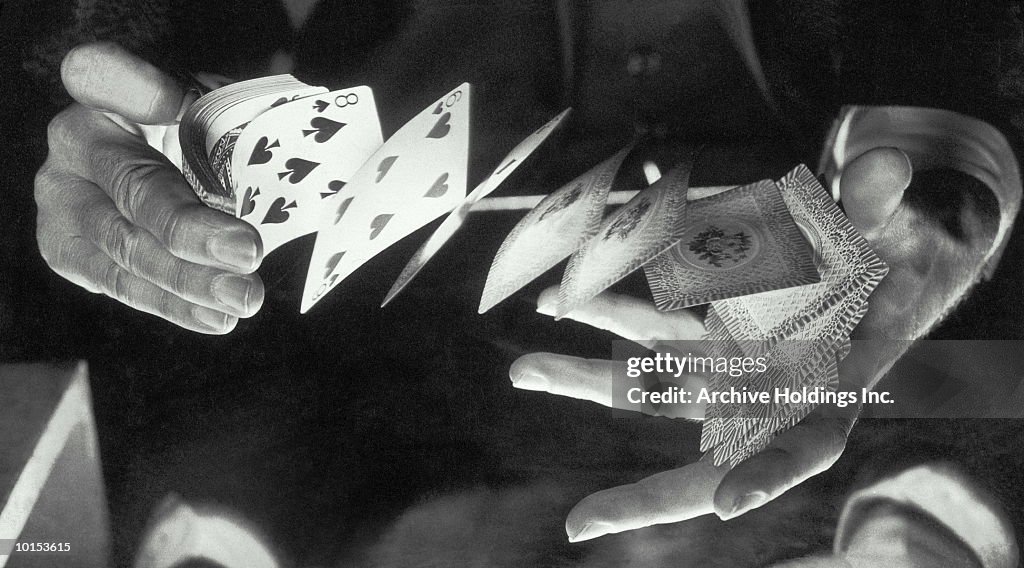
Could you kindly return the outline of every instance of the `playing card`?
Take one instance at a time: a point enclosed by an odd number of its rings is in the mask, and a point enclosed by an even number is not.
[[[237,216],[252,224],[261,234],[265,254],[291,240],[316,231],[324,200],[338,193],[383,141],[373,93],[369,87],[362,86],[303,98],[272,108],[250,122],[237,139],[231,161]]]
[[[720,464],[729,461],[734,464],[762,450],[777,433],[793,426],[817,407],[817,403],[803,402],[799,403],[776,399],[775,392],[787,389],[796,391],[821,389],[826,392],[834,392],[838,385],[838,358],[833,350],[829,350],[830,355],[822,360],[818,368],[808,369],[803,361],[789,357],[779,350],[785,343],[777,344],[765,353],[768,362],[766,372],[734,377],[719,372],[709,380],[709,388],[723,392],[731,387],[771,393],[768,403],[715,404],[706,409],[701,444],[703,450],[714,450],[715,463]]]
[[[721,442],[714,446],[714,464],[719,465],[727,461],[735,465],[758,453],[768,446],[777,434],[794,426],[820,405],[810,403],[776,404],[773,398],[771,403],[744,405],[747,415],[734,417],[731,421],[727,419],[722,427]],[[827,392],[834,392],[838,387],[838,367],[834,356],[818,372],[814,384]],[[807,382],[805,379],[796,382]]]
[[[811,367],[821,364],[831,354],[823,351],[819,346],[825,345],[838,352],[840,361],[848,354],[850,347],[849,334],[867,312],[868,302],[858,295],[851,295],[841,300],[818,316],[810,319],[801,327],[791,335],[788,341],[790,353],[795,357],[798,353],[802,356],[806,366]],[[740,341],[740,344],[746,347],[756,344],[756,341]],[[758,351],[755,345],[750,351]],[[761,342],[767,345],[771,342]]]
[[[738,356],[758,354],[768,359],[766,372],[741,378],[718,374],[708,381],[712,389],[723,390],[733,387],[772,392],[777,389],[835,391],[838,384],[838,364],[850,351],[848,334],[867,310],[866,297],[884,274],[884,264],[876,263],[872,253],[856,248],[845,257],[835,251],[846,251],[850,241],[835,245],[836,239],[821,239],[811,239],[815,246],[818,266],[847,267],[850,281],[857,282],[856,269],[861,266],[863,284],[850,286],[854,293],[824,299],[804,312],[804,319],[785,338],[763,334],[738,335],[721,314],[723,305],[768,295],[798,291],[813,285],[712,303],[705,320],[709,349],[717,349],[719,356]],[[713,452],[714,463],[738,463],[765,448],[778,432],[793,426],[816,408],[816,404],[775,402],[774,397],[771,404],[713,405],[706,409],[702,435],[702,449]],[[807,235],[847,235],[841,214],[820,214],[835,207],[831,199],[813,201],[821,195],[804,195],[798,197],[806,207],[802,209],[794,197],[790,206],[794,217]],[[797,184],[813,189],[817,185],[809,173],[798,169],[779,182],[780,190],[791,189]],[[833,276],[843,270],[833,270]],[[859,238],[854,231],[852,240]],[[749,327],[739,326],[741,332]]]
[[[546,197],[523,218],[517,224],[503,242],[492,263],[480,302],[479,313],[485,312],[576,251],[599,230],[609,192],[618,171],[632,147],[627,147]]]
[[[245,125],[241,125],[224,134],[213,147],[209,154],[208,162],[212,168],[216,176],[217,182],[216,187],[223,188],[230,194],[234,194],[234,186],[231,173],[231,160],[236,142],[243,130]]]
[[[692,164],[687,161],[638,194],[603,222],[594,236],[589,240],[571,257],[561,283],[556,318],[560,318],[598,294],[674,244],[683,236],[685,229],[688,178]]]
[[[749,439],[740,453],[732,458],[734,464],[759,452],[778,434],[793,427],[822,404],[804,401],[769,405],[763,405],[762,410],[764,417],[755,423],[756,429],[748,433]],[[791,368],[787,371],[795,379],[784,382],[782,388],[789,388],[795,391],[812,391],[817,390],[824,393],[835,393],[839,387],[838,358],[834,350],[830,350],[829,355],[818,369],[809,377],[799,377],[797,369]],[[796,384],[805,385],[799,387],[791,386]]]
[[[872,250],[805,166],[800,165],[780,180],[778,186],[793,218],[812,244],[821,279],[819,283],[717,301],[713,305],[734,338],[746,345],[743,340],[752,340],[751,345],[768,345],[779,340],[830,337],[836,342],[850,333],[863,314],[867,298],[887,272],[887,267]],[[808,322],[817,322],[819,326],[808,326]]]
[[[794,222],[774,182],[766,180],[691,202],[688,207],[686,230],[682,239],[644,267],[656,306],[662,310],[680,309],[716,300],[818,282],[821,278],[815,267],[813,250]]]
[[[235,195],[237,186],[233,180],[233,156],[236,144],[250,122],[249,117],[256,118],[267,111],[280,107],[298,99],[326,91],[324,88],[304,86],[299,88],[291,89],[252,97],[239,104],[230,107],[223,113],[214,118],[210,128],[210,134],[220,133],[220,127],[229,124],[233,121],[242,119],[246,121],[229,130],[221,136],[209,151],[209,163],[217,177],[219,188],[223,188],[228,194]]]
[[[563,111],[533,132],[513,148],[499,163],[495,170],[465,198],[465,202],[470,205],[492,193],[513,172],[562,124],[572,109],[568,108]]]
[[[465,198],[469,135],[470,84],[464,83],[435,102],[406,124],[380,147],[353,176],[351,181],[334,196],[326,200],[306,281],[301,308],[304,313],[340,282],[368,260],[404,237],[457,206]]]
[[[572,109],[567,109],[543,125],[521,142],[501,160],[494,172],[482,181],[442,223],[417,251],[406,265],[382,303],[382,307],[388,303],[399,293],[458,230],[462,225],[474,204],[498,188],[502,182],[530,156],[567,117]]]
[[[765,357],[766,367],[764,372],[734,377],[724,373],[716,373],[709,378],[709,388],[716,391],[727,391],[730,387],[772,393],[771,403],[727,404],[713,404],[706,408],[702,429],[701,448],[706,451],[713,450],[716,465],[728,460],[735,464],[761,450],[777,433],[790,427],[815,408],[816,404],[792,404],[774,399],[776,389],[802,390],[819,388],[832,392],[838,386],[838,363],[848,352],[848,340],[840,343],[838,353],[835,346],[822,341],[781,341],[762,349],[761,357]],[[705,318],[706,334],[702,347],[713,357],[742,357],[743,353],[712,305]]]
[[[222,182],[230,177],[229,167],[234,143],[244,125],[270,108],[297,98],[327,91],[324,87],[311,87],[289,75],[278,75],[234,83],[206,94],[199,98],[186,112],[180,123],[179,138],[183,157],[182,170],[185,177],[199,197],[211,207],[234,214],[235,201],[231,185]]]
[[[701,448],[705,451],[712,449],[723,442],[729,436],[734,436],[737,429],[746,428],[747,424],[743,420],[748,419],[749,409],[714,403],[706,406],[702,426]],[[721,358],[743,357],[743,353],[735,342],[714,310],[710,307],[705,318],[706,333],[702,339],[701,348],[708,357]],[[712,391],[724,391],[730,387],[754,389],[749,376],[731,377],[724,373],[714,373],[708,379],[708,389]]]

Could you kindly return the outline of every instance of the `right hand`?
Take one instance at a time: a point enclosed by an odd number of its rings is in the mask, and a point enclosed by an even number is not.
[[[241,317],[250,317],[260,309],[264,296],[263,282],[254,272],[262,260],[262,245],[257,231],[247,223],[201,204],[173,162],[178,144],[176,125],[193,97],[186,97],[177,83],[154,67],[111,42],[79,45],[65,56],[61,70],[64,86],[76,102],[54,117],[48,128],[49,155],[35,179],[35,198],[38,206],[37,239],[42,257],[57,274],[93,293],[103,293],[131,307],[158,316],[187,329],[208,334],[230,333]],[[146,139],[162,141],[167,150],[164,154],[148,144]]]

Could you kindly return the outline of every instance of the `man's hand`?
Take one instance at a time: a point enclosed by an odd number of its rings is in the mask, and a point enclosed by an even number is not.
[[[254,272],[262,260],[262,246],[257,232],[250,225],[201,204],[171,160],[177,158],[177,122],[191,101],[171,78],[116,45],[99,43],[77,46],[63,59],[62,80],[75,102],[51,121],[48,132],[49,155],[35,180],[35,197],[38,207],[37,238],[42,256],[56,273],[92,292],[105,294],[133,308],[156,315],[187,329],[210,334],[231,332],[240,317],[253,316],[262,305],[265,288]],[[166,156],[146,142],[167,148]]]
[[[663,523],[676,522],[715,512],[724,521],[758,507],[832,465],[844,450],[846,438],[860,410],[853,405],[841,409],[830,405],[821,407],[794,427],[779,434],[765,450],[731,469],[729,465],[713,466],[709,456],[681,468],[660,473],[631,484],[600,491],[585,498],[571,510],[565,528],[571,543],[609,534]],[[627,405],[624,390],[643,383],[623,385],[624,372],[615,368],[617,362],[587,359],[548,353],[536,353],[523,356],[512,364],[510,375],[515,388],[542,391],[595,402],[622,410],[651,411],[649,406]],[[656,350],[659,337],[665,341],[698,340],[704,333],[703,323],[690,311],[661,312],[648,302],[610,293],[605,293],[565,317],[606,330]],[[673,408],[659,407],[656,413],[663,416],[701,418],[704,410],[694,403]],[[557,286],[544,291],[538,301],[538,312],[553,315],[557,299]]]
[[[764,504],[809,478],[827,469],[840,457],[860,407],[826,405],[816,410],[794,427],[778,434],[765,450],[732,468],[726,465],[716,467],[706,458],[678,469],[664,472],[628,485],[604,490],[584,498],[568,515],[565,531],[572,542],[661,523],[676,522],[713,512],[726,521]],[[841,183],[847,215],[883,259],[903,257],[888,248],[897,247],[908,219],[918,219],[901,198],[911,179],[911,163],[901,151],[891,148],[877,148],[866,153],[846,166]],[[703,321],[687,310],[660,313],[651,303],[607,293],[566,316],[654,349],[660,341],[700,339],[704,332]],[[623,386],[614,384],[614,363],[545,353],[525,354],[510,367],[513,386],[597,402],[609,406],[624,399],[612,394]],[[891,342],[857,342],[840,368],[842,388],[872,387],[898,356]],[[922,279],[917,266],[890,264],[890,277],[905,284]],[[546,289],[538,301],[538,312],[552,314],[557,300],[557,288]],[[896,305],[902,292],[894,287],[880,288],[873,294],[896,295],[882,303]],[[873,314],[872,325],[885,328],[886,314]],[[689,415],[700,416],[702,412],[690,410]]]

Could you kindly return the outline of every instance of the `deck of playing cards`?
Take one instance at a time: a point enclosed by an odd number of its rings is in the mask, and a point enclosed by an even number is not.
[[[776,185],[770,181],[763,181],[690,202],[686,232],[678,243],[646,265],[645,270],[657,308],[664,310],[673,310],[707,303],[711,301],[818,282],[820,277],[813,261],[812,249],[793,220]]]
[[[202,96],[183,116],[180,133],[184,175],[204,203],[249,222],[260,233],[265,254],[294,239],[313,233],[317,236],[300,308],[305,312],[355,270],[388,247],[454,208],[465,209],[500,185],[565,120],[568,110],[546,123],[510,152],[472,194],[466,195],[469,145],[471,88],[467,82],[444,94],[384,141],[372,89],[363,86],[333,91],[307,85],[286,74],[235,83]],[[458,228],[455,222],[446,224],[432,242],[434,251]],[[426,255],[401,280],[403,287],[430,255]]]
[[[716,359],[764,358],[764,372],[733,374],[718,371],[709,377],[709,390],[745,389],[773,393],[777,390],[832,392],[838,387],[838,364],[850,350],[849,334],[867,310],[867,298],[888,270],[809,171],[801,165],[777,182],[767,180],[701,197],[687,188],[688,162],[681,165],[602,220],[611,183],[626,153],[617,154],[548,196],[521,220],[502,244],[489,272],[480,311],[490,308],[571,254],[561,285],[556,315],[565,315],[639,267],[644,268],[657,308],[668,311],[710,302],[703,345],[707,355]],[[736,463],[762,450],[778,432],[797,423],[816,407],[817,403],[779,401],[773,397],[770,403],[711,404],[706,408],[701,448],[712,453],[714,464]]]
[[[289,241],[316,231],[323,204],[341,190],[365,161],[383,143],[373,92],[365,86],[328,93],[327,89],[305,85],[287,74],[236,83],[207,94],[200,98],[183,117],[180,132],[184,174],[202,200],[209,205],[248,221],[261,234],[265,254]]]
[[[706,322],[708,350],[729,351],[732,356],[762,356],[768,359],[768,371],[749,378],[752,388],[773,392],[777,389],[834,391],[838,383],[837,365],[850,350],[849,335],[867,311],[868,297],[889,270],[873,251],[806,167],[799,166],[777,182],[778,188],[794,220],[812,246],[820,282],[711,302]],[[714,452],[714,463],[731,462],[735,464],[764,448],[778,432],[793,425],[814,409],[814,404],[760,405],[707,409],[701,449]],[[713,388],[727,388],[732,378],[719,376],[711,379]]]
[[[482,314],[569,256],[560,287],[556,316],[564,316],[642,266],[659,310],[672,310],[709,303],[705,342],[708,353],[720,357],[764,357],[765,372],[738,376],[719,372],[708,380],[712,389],[836,389],[838,363],[849,350],[849,334],[867,310],[867,298],[888,270],[807,169],[801,165],[778,182],[766,181],[702,196],[688,190],[692,155],[605,218],[610,189],[631,147],[606,159],[541,201],[508,235],[493,261],[479,307]],[[205,203],[247,221],[258,230],[267,253],[291,240],[313,233],[317,235],[300,306],[303,313],[375,255],[439,217],[452,212],[412,258],[384,301],[390,301],[458,230],[475,202],[494,191],[566,119],[566,110],[525,138],[467,196],[471,87],[464,83],[438,98],[384,142],[372,89],[364,86],[330,92],[284,75],[237,83],[202,96],[183,117],[180,133],[185,177]],[[712,452],[715,463],[739,461],[763,449],[778,432],[803,418],[815,404],[711,405],[706,411],[701,449]]]

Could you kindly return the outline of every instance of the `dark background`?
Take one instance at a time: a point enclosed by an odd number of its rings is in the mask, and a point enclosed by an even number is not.
[[[588,493],[695,460],[699,425],[647,418],[623,418],[590,404],[511,389],[507,366],[522,353],[539,350],[608,357],[611,335],[534,314],[536,292],[558,280],[556,271],[483,317],[475,309],[490,258],[517,219],[512,213],[475,217],[399,299],[382,311],[378,301],[425,234],[423,230],[362,268],[311,313],[300,317],[296,311],[312,239],[295,242],[268,258],[260,272],[269,290],[263,310],[227,337],[198,336],[74,287],[47,269],[35,248],[32,178],[45,156],[44,125],[65,101],[52,80],[53,49],[73,18],[65,5],[7,0],[0,9],[1,96],[0,162],[0,360],[89,360],[118,563],[127,563],[151,509],[172,490],[190,501],[226,504],[260,527],[283,554],[300,565],[330,564],[345,559],[388,566],[435,561],[456,565],[479,561],[494,565],[619,565],[642,547],[653,565],[753,565],[828,547],[842,499],[853,488],[903,465],[931,459],[954,460],[999,497],[1019,528],[1024,527],[1020,423],[1015,420],[861,420],[836,467],[750,515],[725,525],[713,517],[567,546],[561,525],[571,505]],[[996,3],[909,3],[897,7],[866,3],[855,13],[779,7],[767,2],[754,14],[765,59],[769,77],[782,96],[790,121],[768,134],[720,140],[719,160],[696,170],[694,184],[742,182],[781,174],[801,159],[813,164],[827,115],[842,102],[922,104],[951,108],[991,120],[1017,145],[1021,124],[1011,95],[1023,93],[1017,23],[1006,25]],[[328,76],[329,65],[361,66],[320,56],[363,44],[394,29],[376,13],[348,14],[356,30],[296,37],[280,32],[283,14],[271,4],[230,2],[177,7],[174,47],[158,54],[182,67],[198,64],[189,58],[217,61],[241,78],[281,45],[295,45],[308,79]],[[982,284],[931,337],[967,339],[1021,339],[1021,239],[1016,230],[994,280]],[[554,149],[510,181],[510,193],[546,191],[584,169],[566,167]],[[844,73],[826,75],[828,51],[812,40],[849,34]],[[385,125],[396,126],[428,91],[384,112]],[[511,126],[482,139],[494,149],[512,145]],[[540,89],[538,117],[557,110],[556,95]],[[644,295],[643,280],[633,278],[621,287]],[[236,47],[241,42],[254,47],[240,56]],[[382,90],[405,96],[401,85]]]

